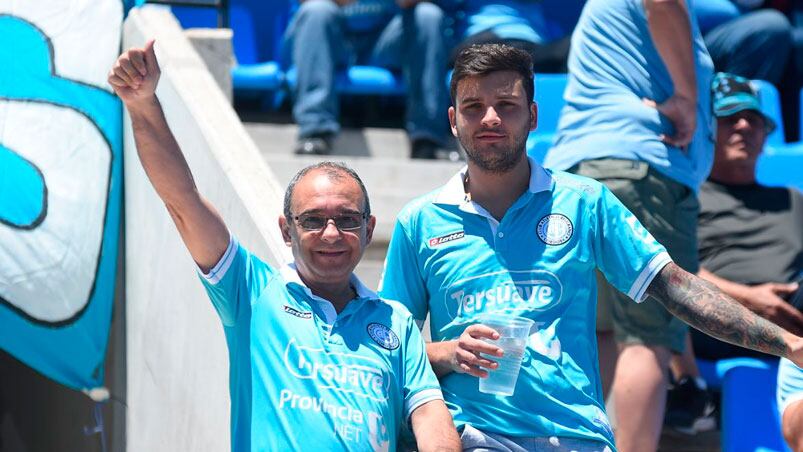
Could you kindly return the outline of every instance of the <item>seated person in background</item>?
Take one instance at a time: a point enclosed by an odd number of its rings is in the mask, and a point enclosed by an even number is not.
[[[803,195],[793,189],[761,186],[756,180],[755,173],[757,159],[762,151],[767,136],[775,127],[774,121],[762,114],[757,93],[746,78],[719,73],[713,84],[713,105],[718,124],[715,148],[715,162],[708,180],[701,186],[700,195],[701,208],[698,225],[698,234],[701,265],[700,276],[710,281],[751,310],[796,334],[803,334],[803,315],[785,301],[799,288],[795,280],[803,269]],[[719,359],[735,356],[744,356],[748,350],[718,341],[694,332],[692,336],[697,357],[708,359]]]
[[[718,71],[726,72],[752,79],[766,80],[780,89],[785,130],[788,142],[798,139],[798,95],[803,79],[803,28],[799,28],[803,20],[803,2],[783,0],[695,0],[693,6],[704,34],[706,45]]]
[[[709,178],[701,187],[699,197],[701,207],[698,224],[698,234],[701,268],[698,275],[711,282],[749,309],[796,334],[803,334],[803,315],[786,301],[799,288],[795,280],[803,269],[803,195],[792,189],[762,186],[756,182],[755,172],[757,159],[761,153],[767,136],[775,127],[773,121],[761,112],[758,94],[747,79],[730,74],[718,73],[712,84],[713,108],[718,123],[715,147],[715,159]],[[674,358],[672,365],[678,383],[669,395],[666,424],[691,434],[705,429],[700,421],[694,427],[694,422],[707,416],[704,400],[705,383],[699,377],[694,357],[713,360],[742,356],[768,356],[738,346],[723,342],[692,330],[691,335],[693,346],[682,356]]]
[[[777,395],[777,402],[781,417],[783,435],[791,449],[797,452],[803,451],[803,370],[786,359],[781,359],[778,372]]]
[[[407,311],[383,300],[363,285],[352,272],[370,241],[375,224],[365,186],[355,172],[339,163],[323,162],[301,169],[291,181],[284,196],[284,214],[277,219],[285,242],[292,250],[294,262],[275,269],[251,253],[233,237],[217,210],[199,193],[190,170],[167,123],[155,91],[160,75],[152,40],[142,49],[132,49],[121,55],[109,75],[109,82],[130,114],[139,159],[157,194],[163,201],[200,273],[203,284],[223,324],[229,352],[231,411],[231,448],[234,452],[273,450],[364,451],[395,450],[397,434],[408,424],[417,436],[419,451],[459,451],[459,439],[427,357],[418,329]]]
[[[444,12],[434,3],[417,0],[303,0],[287,30],[285,37],[285,52],[289,53],[298,73],[293,110],[294,117],[299,126],[299,137],[295,150],[298,155],[325,155],[330,153],[333,140],[340,128],[338,119],[339,103],[335,87],[336,70],[355,64],[366,64],[402,69],[407,89],[406,126],[411,142],[411,157],[416,158],[435,158],[436,151],[446,137],[447,123],[443,112],[448,105],[445,81],[446,73],[447,49],[444,31]]]
[[[579,18],[584,2],[580,0],[547,0],[543,1],[523,0],[467,0],[465,6],[465,23],[462,24],[460,36],[462,40],[453,53],[451,60],[463,49],[475,44],[502,43],[527,51],[533,59],[533,69],[535,73],[567,73],[567,64],[570,42],[570,36]]]
[[[779,11],[772,9],[759,9],[763,1],[695,0],[693,6],[697,15],[707,48],[717,71],[730,73],[751,79],[759,79],[768,81],[778,86],[781,81],[792,47],[792,28],[788,19]],[[750,2],[750,6],[743,5]]]

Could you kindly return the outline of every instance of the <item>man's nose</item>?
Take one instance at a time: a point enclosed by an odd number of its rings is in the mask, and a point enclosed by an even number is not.
[[[482,124],[485,126],[497,126],[502,122],[494,107],[488,107],[482,119]]]
[[[328,242],[333,242],[339,240],[341,233],[339,229],[335,226],[334,220],[328,219],[326,223],[321,232],[321,240]]]
[[[754,125],[753,124],[748,118],[744,117],[740,117],[737,121],[735,125],[736,129],[745,129],[750,128]]]

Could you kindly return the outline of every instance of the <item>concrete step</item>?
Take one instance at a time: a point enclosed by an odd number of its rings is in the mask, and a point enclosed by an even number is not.
[[[333,155],[322,157],[293,155],[292,149],[296,136],[296,126],[264,123],[246,123],[246,128],[256,143],[269,166],[277,177],[281,185],[285,186],[296,172],[307,165],[323,160],[333,160],[345,162],[360,175],[369,193],[373,214],[378,218],[373,240],[385,243],[389,240],[397,214],[405,204],[414,198],[429,192],[441,186],[463,166],[462,162],[412,160],[407,157],[405,132],[400,130],[368,128],[364,129],[345,129],[341,135]],[[353,143],[353,147],[343,147],[342,143]]]
[[[409,144],[405,131],[398,129],[366,128],[364,129],[343,129],[335,141],[333,154],[337,156],[366,157],[379,157],[401,159],[407,159],[409,155]],[[298,127],[294,124],[281,124],[257,122],[246,122],[244,127],[263,151],[269,154],[281,154],[291,156],[298,133]]]

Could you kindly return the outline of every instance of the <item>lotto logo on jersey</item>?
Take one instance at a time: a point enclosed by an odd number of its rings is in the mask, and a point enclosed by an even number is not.
[[[508,271],[497,272],[468,277],[455,282],[449,288],[445,302],[447,310],[452,317],[470,317],[483,312],[494,312],[508,310],[542,310],[556,305],[560,302],[562,295],[562,285],[557,276],[547,270],[536,270]]]
[[[300,346],[292,338],[285,351],[284,362],[287,369],[291,374],[300,379],[308,380],[317,387],[348,393],[378,401],[386,401],[390,382],[388,374],[382,370],[383,366],[378,360],[359,355],[347,353],[330,352],[323,349]]]
[[[462,239],[465,235],[465,231],[460,231],[452,233],[445,235],[429,239],[428,243],[430,247],[435,247],[447,243],[451,241]]]

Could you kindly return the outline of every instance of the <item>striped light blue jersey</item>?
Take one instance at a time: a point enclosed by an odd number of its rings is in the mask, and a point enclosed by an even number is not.
[[[229,351],[232,449],[236,451],[277,451],[281,450],[354,451],[394,450],[400,429],[414,410],[423,403],[442,398],[438,382],[426,358],[424,345],[417,327],[405,308],[381,300],[354,276],[351,281],[358,295],[338,315],[331,303],[312,294],[299,277],[293,264],[276,271],[233,240],[219,263],[201,279],[222,321]]]
[[[384,298],[403,301],[418,321],[423,321],[429,311],[433,341],[454,340],[483,312],[506,312],[535,320],[514,394],[509,398],[479,393],[478,378],[453,372],[441,380],[443,393],[458,426],[467,423],[484,431],[519,437],[572,437],[605,442],[613,447],[613,440],[602,399],[595,338],[596,296],[595,269],[599,268],[611,283],[636,301],[641,301],[651,280],[671,260],[665,250],[600,182],[562,172],[545,170],[531,159],[530,187],[498,222],[464,193],[464,173],[457,174],[442,188],[412,202],[399,215],[390,244],[380,291]]]

